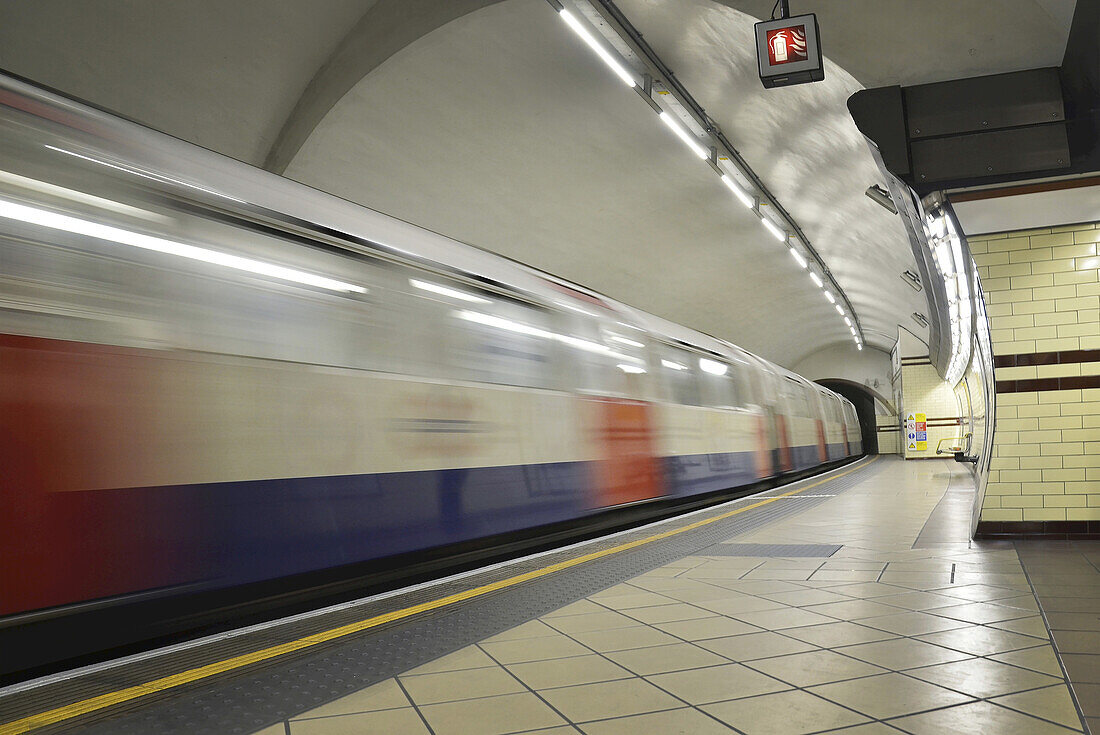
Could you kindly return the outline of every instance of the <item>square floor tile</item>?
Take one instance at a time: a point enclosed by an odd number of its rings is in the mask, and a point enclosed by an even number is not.
[[[524,691],[523,685],[504,668],[494,667],[451,672],[405,676],[401,677],[401,682],[411,698],[418,705],[514,693]]]
[[[580,727],[586,735],[638,735],[646,733],[674,733],[678,735],[723,735],[734,731],[698,710],[687,708],[678,709],[587,723]]]
[[[294,719],[299,719],[356,713],[386,709],[408,707],[412,705],[393,678],[381,682],[335,700],[327,704],[296,716]]]
[[[729,663],[728,660],[717,654],[690,643],[677,643],[671,645],[641,648],[608,653],[606,657],[640,675],[647,675]]]
[[[552,619],[548,619],[548,627],[552,626],[551,631],[564,633],[569,636],[582,632],[631,627],[640,625],[639,621],[618,612],[608,611],[590,613]]]
[[[1054,725],[987,702],[975,702],[891,720],[890,723],[913,735],[974,735],[978,733],[987,733],[991,735],[1070,735],[1070,731]]]
[[[968,658],[967,654],[908,638],[898,638],[889,640],[837,648],[838,652],[893,670],[897,670],[943,663]]]
[[[889,639],[898,637],[891,633],[859,624],[845,621],[840,621],[821,625],[809,626],[784,630],[783,635],[790,637],[825,648],[829,648]]]
[[[571,637],[580,643],[598,652],[606,652],[672,644],[678,642],[676,638],[661,631],[647,626],[638,626],[608,630],[599,630],[575,633]]]
[[[736,662],[746,661],[812,650],[816,647],[773,632],[763,632],[702,641],[698,645]]]
[[[422,706],[420,710],[437,735],[496,735],[566,724],[563,719],[535,695],[530,693],[520,693],[485,698]],[[386,730],[365,730],[357,732],[391,732]]]
[[[789,607],[780,609],[745,613],[739,613],[733,616],[737,619],[766,630],[777,630],[833,622],[833,618],[803,609],[795,607]]]
[[[983,699],[1064,682],[1060,679],[1007,664],[982,658],[975,658],[960,661],[909,670],[905,672],[919,679]]]
[[[970,584],[953,586],[937,591],[938,594],[965,599],[977,602],[994,600],[1016,596],[1020,593],[1014,589],[982,584]]]
[[[897,594],[877,597],[875,601],[881,603],[891,605],[910,610],[919,611],[929,610],[934,608],[952,606],[960,604],[959,599],[931,592],[919,592],[913,591]]]
[[[1021,609],[986,603],[971,603],[962,605],[938,608],[929,612],[936,615],[976,624],[984,624],[1031,616],[1030,612]]]
[[[671,635],[690,641],[729,636],[762,631],[758,627],[724,616],[671,622],[656,625],[655,627]]]
[[[365,733],[384,733],[396,735],[428,735],[430,732],[414,708],[402,708],[365,713],[292,721],[289,730],[292,735],[361,735]],[[440,735],[445,735],[437,730]]]
[[[599,604],[615,610],[624,610],[643,607],[668,604],[677,601],[665,595],[638,589],[637,594],[623,595],[599,599]]]
[[[1031,617],[1026,617],[1013,620],[999,622],[990,624],[990,627],[1009,631],[1031,636],[1038,638],[1045,642],[1049,641],[1049,633],[1045,623],[1039,615]]]
[[[920,640],[961,651],[974,655],[989,655],[1041,645],[1046,642],[1033,637],[983,626],[969,626],[961,628],[928,634],[920,636]]]
[[[659,687],[692,704],[701,704],[754,696],[790,689],[789,685],[739,664],[728,664],[651,676],[647,678]]]
[[[866,599],[874,598],[908,592],[908,590],[894,585],[885,584],[877,582],[867,582],[833,587],[829,590],[856,598]]]
[[[1058,651],[1064,654],[1093,654],[1100,653],[1100,631],[1084,631],[1052,629],[1051,633]]]
[[[877,571],[849,571],[837,569],[819,569],[812,574],[807,581],[826,581],[849,582],[872,582],[876,580],[881,572]]]
[[[814,685],[886,673],[886,669],[830,651],[821,650],[751,661],[751,667],[782,681],[801,687],[808,687]]]
[[[852,598],[820,589],[806,589],[801,590],[767,594],[761,596],[791,606],[803,606],[836,602],[851,601]]]
[[[542,689],[580,684],[584,684],[623,678],[632,678],[634,674],[601,656],[593,654],[583,656],[513,664],[506,668],[532,689]]]
[[[714,617],[716,612],[685,603],[672,603],[674,604],[630,609],[624,613],[642,622],[650,625],[675,621]]]
[[[1100,683],[1100,655],[1062,654],[1060,657],[1066,669],[1069,680],[1075,683],[1079,682],[1090,683]]]
[[[715,704],[703,705],[702,709],[748,735],[798,735],[868,722],[868,718],[803,691],[794,690]]]
[[[900,635],[912,636],[952,629],[965,627],[969,624],[964,622],[935,616],[927,613],[910,611],[890,615],[873,617],[860,619],[859,624],[883,630]]]
[[[1058,723],[1067,727],[1080,728],[1081,724],[1079,716],[1072,701],[1068,688],[1063,682],[1055,686],[995,698],[990,701],[1003,706]]]
[[[514,641],[506,641],[482,644],[484,650],[499,662],[507,664],[589,654],[593,652],[565,635],[559,635]]]
[[[808,690],[830,700],[878,719],[893,717],[970,701],[971,697],[896,673],[891,673],[854,680],[817,686]]]
[[[557,635],[558,631],[539,620],[532,620],[517,626],[486,639],[485,642],[492,642],[510,640],[518,640],[522,639],[546,636]]]
[[[628,679],[546,690],[539,692],[552,706],[575,723],[682,707],[682,702],[642,679]]]
[[[784,609],[784,605],[764,598],[747,595],[724,590],[724,596],[710,600],[698,601],[697,606],[722,615],[735,616],[740,613],[755,612],[767,610]]]
[[[1048,645],[1043,645],[1037,647],[997,654],[990,656],[991,659],[1011,664],[1057,677],[1063,676],[1061,666],[1052,646]]]
[[[873,600],[852,600],[847,602],[831,603],[805,608],[811,611],[828,616],[835,619],[846,620],[858,620],[864,618],[888,615],[900,612],[899,608],[883,604]]]

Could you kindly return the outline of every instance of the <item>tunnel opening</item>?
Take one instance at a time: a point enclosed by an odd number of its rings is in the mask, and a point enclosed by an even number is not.
[[[874,394],[869,389],[852,381],[841,379],[823,379],[814,381],[850,400],[856,409],[861,429],[862,446],[865,454],[874,455],[878,453],[878,445]]]

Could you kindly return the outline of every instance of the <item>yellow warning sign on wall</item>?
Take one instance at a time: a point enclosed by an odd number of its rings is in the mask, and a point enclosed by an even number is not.
[[[925,413],[911,413],[906,416],[905,429],[905,436],[907,443],[907,449],[914,451],[927,451],[927,417]]]

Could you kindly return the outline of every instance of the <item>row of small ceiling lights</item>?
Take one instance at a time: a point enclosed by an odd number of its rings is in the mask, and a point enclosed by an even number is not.
[[[787,247],[792,257],[802,269],[808,271],[810,279],[843,319],[850,332],[858,350],[863,350],[863,341],[851,318],[817,272],[812,269],[807,259],[796,247],[797,240],[772,220],[761,210],[757,200],[727,173],[721,173],[721,180],[742,204],[757,215],[761,223],[776,239]],[[578,17],[568,9],[551,0],[561,18],[597,55],[624,83],[633,88],[639,86],[636,77],[616,55],[607,49]],[[711,154],[674,114],[666,110],[660,110],[659,119],[702,160],[711,159]]]

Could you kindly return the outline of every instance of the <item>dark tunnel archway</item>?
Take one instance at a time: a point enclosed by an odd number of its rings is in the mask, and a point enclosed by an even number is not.
[[[822,379],[815,382],[843,396],[852,402],[856,410],[861,428],[862,445],[865,454],[878,454],[878,445],[875,406],[875,397],[869,389],[854,382],[842,379]]]

